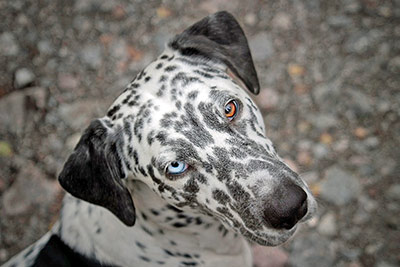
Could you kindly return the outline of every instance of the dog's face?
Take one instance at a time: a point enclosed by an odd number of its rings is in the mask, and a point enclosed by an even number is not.
[[[143,182],[168,203],[178,208],[206,214],[217,218],[227,227],[262,245],[276,245],[285,241],[293,234],[297,222],[311,217],[316,207],[315,201],[307,187],[297,174],[284,164],[276,153],[271,142],[265,135],[265,128],[260,112],[246,91],[257,94],[259,89],[258,81],[246,40],[240,27],[231,15],[224,11],[205,18],[174,38],[164,53],[136,77],[110,108],[106,117],[94,121],[85,132],[73,153],[68,160],[60,177],[60,182],[65,189],[75,196],[107,208],[128,225],[134,225],[135,213],[132,198],[120,178],[136,179]]]

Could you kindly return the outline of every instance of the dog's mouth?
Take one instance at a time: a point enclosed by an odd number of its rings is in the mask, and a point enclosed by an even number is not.
[[[256,243],[256,244],[264,246],[277,246],[283,244],[293,236],[297,229],[298,224],[288,230],[283,229],[281,230],[265,229],[267,230],[257,230],[253,231],[248,229],[243,225],[238,225],[237,223],[234,227],[234,223],[233,223],[225,218],[221,220],[221,217],[220,220],[224,226],[233,230],[237,233],[240,234],[244,237],[250,242]]]
[[[282,244],[287,241],[290,237],[292,237],[295,232],[297,228],[297,225],[295,226],[289,230],[281,230],[274,233],[266,233],[258,232],[254,233],[250,231],[243,227],[242,226],[239,230],[240,232],[248,241],[257,243],[258,244],[264,246],[277,246]]]

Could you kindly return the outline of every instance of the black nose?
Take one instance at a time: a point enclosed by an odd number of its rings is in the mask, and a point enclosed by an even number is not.
[[[291,229],[307,212],[307,195],[302,188],[298,186],[291,182],[287,182],[275,189],[274,194],[270,195],[267,201],[266,206],[264,210],[264,218],[268,224],[272,227],[276,229]]]

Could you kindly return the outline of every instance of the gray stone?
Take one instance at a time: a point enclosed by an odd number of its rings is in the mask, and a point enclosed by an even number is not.
[[[394,184],[390,186],[387,191],[386,194],[387,197],[393,200],[400,200],[400,184]]]
[[[16,56],[19,52],[20,51],[19,46],[13,34],[8,32],[5,32],[0,35],[0,54],[7,56]]]
[[[357,0],[342,0],[342,4],[345,11],[345,12],[353,14],[358,12],[360,11],[362,7],[360,2]]]
[[[247,13],[244,17],[244,21],[247,25],[252,26],[253,26],[257,23],[258,19],[256,15],[253,13]]]
[[[51,43],[50,41],[46,40],[42,40],[38,42],[37,47],[40,53],[43,54],[49,55],[53,53],[54,52],[54,48]]]
[[[26,68],[20,68],[22,69],[18,69],[15,74],[15,87],[18,88],[22,88],[30,84],[35,80],[35,76],[33,72],[30,69]]]
[[[365,139],[363,143],[369,148],[376,148],[379,144],[380,143],[378,138],[376,136],[372,136]]]
[[[395,267],[399,265],[395,264],[392,264],[385,261],[380,261],[378,262],[377,262],[375,266],[378,267]]]
[[[90,31],[93,27],[93,23],[88,17],[80,16],[76,16],[73,21],[72,24],[75,29],[81,33],[85,33]],[[77,3],[80,2],[82,1],[78,1]]]
[[[310,114],[309,119],[311,124],[320,130],[326,130],[330,128],[336,127],[338,125],[338,121],[337,117],[333,114],[324,113],[320,113],[318,114]]]
[[[115,7],[116,3],[114,0],[107,1],[95,0],[81,0],[74,3],[74,10],[80,12],[85,13],[83,12],[88,12],[96,10],[100,10],[104,12],[111,12],[114,7]]]
[[[0,132],[5,133],[10,133],[14,134],[18,136],[23,133],[23,131],[29,121],[27,121],[27,116],[25,108],[25,105],[28,97],[31,103],[34,103],[37,108],[43,109],[46,104],[46,89],[39,87],[33,87],[20,91],[16,91],[4,97],[0,98]]]
[[[313,94],[316,100],[319,105],[324,106],[328,106],[331,102],[336,100],[341,96],[342,96],[340,89],[340,84],[337,82],[329,82],[331,83],[326,83],[318,85],[313,88]],[[335,72],[334,70],[331,72]]]
[[[315,233],[312,233],[305,236],[296,236],[290,244],[291,250],[289,261],[289,266],[297,267],[312,266],[334,266],[335,254],[334,242],[333,242],[325,237]]]
[[[343,27],[351,25],[352,21],[352,19],[346,16],[340,15],[336,16],[332,16],[328,17],[327,21],[330,26],[340,28],[338,27]]]
[[[315,144],[312,149],[313,151],[313,153],[316,159],[321,159],[327,156],[329,152],[327,145],[317,143],[319,144]]]
[[[370,97],[360,90],[351,89],[347,91],[347,94],[349,94],[349,101],[350,101],[349,105],[353,112],[357,115],[363,115],[372,113],[374,110],[374,108]]]
[[[60,88],[67,89],[73,89],[77,88],[79,84],[79,80],[73,75],[68,73],[59,73],[58,78],[58,85]]]
[[[381,37],[383,33],[377,30],[371,30],[368,32],[358,32],[358,31],[352,35],[345,41],[344,48],[348,53],[362,54],[366,52],[372,48]]]
[[[397,56],[391,59],[390,60],[388,64],[388,69],[393,72],[396,73],[400,73],[400,56]]]
[[[361,225],[367,223],[371,218],[370,213],[366,211],[364,210],[366,209],[358,209],[353,215],[353,216],[352,220],[354,224],[359,225]]]
[[[99,68],[102,62],[102,50],[100,46],[98,45],[88,45],[84,47],[81,53],[81,57],[84,63],[85,63],[91,67],[91,68],[95,69]]]
[[[263,32],[260,33],[250,38],[249,42],[249,46],[250,46],[253,58],[256,61],[263,61],[269,58],[273,55],[274,51],[273,44],[270,37],[267,33]]]
[[[0,132],[5,133],[10,132],[17,135],[17,136],[22,133],[24,124],[24,109],[25,97],[23,93],[19,91],[16,91],[4,97],[0,98]]]
[[[113,41],[110,47],[111,54],[114,59],[117,60],[126,59],[128,58],[127,47],[126,41],[122,39],[118,39]]]
[[[11,216],[20,215],[29,212],[31,208],[41,206],[48,205],[52,203],[60,189],[58,182],[54,180],[46,179],[46,176],[30,162],[25,162],[24,166],[11,187],[3,194],[2,201],[2,206],[6,214]]]
[[[321,198],[322,198],[331,203],[338,206],[342,206],[347,204],[357,197],[361,190],[361,186],[357,178],[347,172],[336,166],[332,166],[326,171],[325,178],[321,183]]]
[[[326,213],[321,219],[319,224],[317,228],[317,231],[321,234],[327,236],[335,236],[337,233],[337,228],[335,215],[332,213]]]
[[[73,129],[77,131],[81,131],[89,125],[90,121],[103,115],[107,109],[107,107],[103,100],[97,99],[92,99],[88,100],[82,100],[60,106],[58,111],[60,116],[65,123]]]
[[[278,12],[274,17],[272,20],[272,26],[278,29],[283,30],[287,30],[291,28],[292,24],[291,18],[289,14],[285,12]]]

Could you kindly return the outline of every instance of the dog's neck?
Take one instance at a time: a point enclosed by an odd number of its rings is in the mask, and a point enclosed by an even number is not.
[[[106,209],[90,204],[67,195],[65,199],[60,221],[60,236],[71,247],[88,256],[95,257],[109,263],[114,263],[125,266],[130,265],[138,259],[138,255],[152,255],[152,258],[174,256],[183,257],[188,254],[192,257],[197,257],[205,251],[208,255],[213,254],[217,257],[223,259],[222,263],[250,261],[250,257],[248,245],[241,236],[225,229],[219,221],[209,216],[175,209],[160,198],[145,185],[140,182],[135,182],[132,190],[136,211],[136,224],[132,227],[127,227]]]

